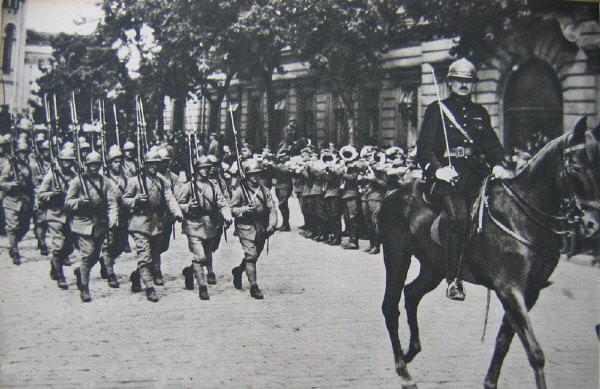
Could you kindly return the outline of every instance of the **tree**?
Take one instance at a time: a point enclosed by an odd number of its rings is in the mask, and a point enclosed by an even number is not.
[[[357,94],[362,88],[380,79],[382,74],[382,55],[389,49],[391,44],[402,42],[403,35],[408,29],[398,5],[394,2],[382,0],[357,0],[346,2],[334,0],[298,0],[290,11],[294,17],[294,48],[302,59],[307,60],[310,64],[330,85],[334,92],[342,101],[348,128],[349,143],[355,143],[356,117],[355,113]]]

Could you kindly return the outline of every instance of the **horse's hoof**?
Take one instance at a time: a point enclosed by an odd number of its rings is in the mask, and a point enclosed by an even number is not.
[[[396,373],[403,379],[407,381],[412,381],[412,379],[408,371],[406,364],[403,359],[400,361],[396,362]]]
[[[485,389],[497,389],[497,383],[493,383],[488,381],[485,381],[483,386],[484,388]]]

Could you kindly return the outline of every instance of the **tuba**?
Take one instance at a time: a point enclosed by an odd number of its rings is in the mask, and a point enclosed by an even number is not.
[[[339,151],[339,155],[341,159],[347,162],[351,161],[355,159],[359,156],[359,154],[357,150],[354,146],[350,145],[347,145],[342,147]]]

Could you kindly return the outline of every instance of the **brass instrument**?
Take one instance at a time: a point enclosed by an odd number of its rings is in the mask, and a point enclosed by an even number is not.
[[[355,147],[351,145],[347,145],[340,148],[339,153],[340,158],[348,162],[356,159],[359,155],[359,153]]]

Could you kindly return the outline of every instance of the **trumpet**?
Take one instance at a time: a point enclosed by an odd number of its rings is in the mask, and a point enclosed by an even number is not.
[[[350,145],[347,145],[340,148],[339,155],[343,160],[348,162],[349,161],[355,160],[359,155],[359,154],[357,150],[354,146]]]
[[[327,165],[331,164],[335,164],[338,160],[339,159],[338,155],[330,151],[325,151],[321,153],[320,158],[321,162],[322,162]]]

